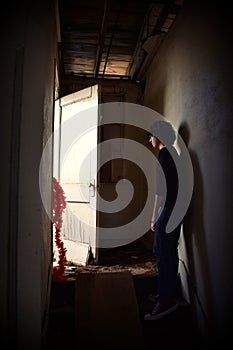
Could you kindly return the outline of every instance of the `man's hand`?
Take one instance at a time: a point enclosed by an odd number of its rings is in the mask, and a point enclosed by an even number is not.
[[[155,229],[155,223],[151,222],[151,229],[154,233]]]

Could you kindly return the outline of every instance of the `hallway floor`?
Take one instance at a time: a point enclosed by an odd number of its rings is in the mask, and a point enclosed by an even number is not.
[[[121,250],[113,255],[111,251],[102,256],[101,265],[96,266],[78,267],[71,268],[67,282],[53,282],[52,289],[49,323],[49,331],[46,349],[61,349],[70,345],[74,346],[76,344],[75,331],[75,275],[79,269],[85,269],[85,271],[98,269],[106,271],[106,269],[115,270],[128,269],[132,274],[137,301],[139,314],[144,340],[144,350],[159,348],[168,349],[172,346],[181,350],[206,348],[204,343],[194,326],[191,313],[190,307],[185,301],[181,300],[180,306],[172,313],[161,319],[156,321],[145,321],[143,316],[153,308],[153,303],[148,299],[148,295],[152,292],[156,290],[157,280],[156,266],[149,255],[144,254],[140,255],[140,246],[136,245],[126,253]],[[107,350],[111,350],[111,345],[110,343]],[[87,340],[87,348],[88,346],[88,338]]]

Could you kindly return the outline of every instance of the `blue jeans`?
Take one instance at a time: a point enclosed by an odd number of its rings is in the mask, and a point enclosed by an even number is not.
[[[159,302],[166,304],[173,303],[176,297],[178,276],[178,264],[179,260],[178,255],[178,245],[179,241],[181,224],[178,225],[172,232],[168,233],[165,232],[166,226],[173,209],[163,208],[156,223],[156,227],[155,231],[153,247],[153,255],[155,255],[158,271],[158,286]]]

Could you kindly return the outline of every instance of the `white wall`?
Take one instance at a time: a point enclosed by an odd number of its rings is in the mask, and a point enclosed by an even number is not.
[[[52,259],[51,255],[52,249],[51,222],[45,212],[41,200],[39,188],[39,168],[43,147],[52,130],[54,82],[54,61],[57,53],[55,20],[54,13],[54,2],[49,0],[45,2],[11,2],[11,11],[5,11],[2,23],[1,34],[3,38],[1,60],[1,91],[2,101],[1,138],[3,145],[2,167],[3,171],[2,183],[4,187],[2,194],[3,213],[2,218],[2,241],[0,246],[1,266],[1,331],[2,339],[13,345],[18,341],[19,348],[40,348],[49,298],[49,290],[51,275]],[[48,194],[50,191],[52,163],[51,169],[47,168],[47,176]]]
[[[232,138],[233,134],[232,121],[232,34],[230,13],[219,2],[218,7],[209,1],[191,1],[187,0],[172,29],[164,41],[157,57],[146,74],[147,81],[144,99],[145,105],[156,110],[172,122],[175,127],[180,133],[188,147],[194,168],[194,190],[190,208],[184,221],[183,230],[181,237],[179,254],[181,259],[180,268],[184,297],[191,302],[198,324],[203,333],[214,335],[214,339],[221,339],[230,335],[231,329],[233,284],[231,271],[233,246],[231,201],[232,197]],[[191,278],[187,275],[188,270]]]

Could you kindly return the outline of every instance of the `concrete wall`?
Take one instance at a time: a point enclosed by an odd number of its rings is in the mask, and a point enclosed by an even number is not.
[[[179,252],[181,261],[180,268],[184,297],[191,302],[197,322],[202,332],[207,335],[214,335],[214,339],[223,339],[231,333],[233,283],[231,270],[233,245],[232,224],[232,138],[233,134],[232,121],[233,110],[232,101],[232,33],[230,13],[219,2],[216,6],[210,1],[191,1],[187,0],[174,25],[160,48],[159,53],[146,74],[146,86],[144,98],[145,105],[159,112],[166,118],[170,120],[183,138],[189,150],[193,165],[194,175],[194,186],[193,195],[190,207],[184,220]]]
[[[6,11],[1,22],[2,49],[1,60],[1,88],[2,110],[1,114],[2,166],[2,181],[3,189],[1,197],[2,215],[0,255],[1,261],[1,338],[14,345],[18,338],[19,348],[40,348],[42,335],[46,326],[46,318],[49,299],[49,288],[51,280],[52,250],[51,222],[44,210],[41,200],[39,186],[39,169],[42,152],[46,141],[52,132],[54,89],[54,69],[57,44],[53,1],[33,2],[20,2],[12,1],[11,6],[12,11]],[[48,195],[51,190],[51,175],[52,165],[47,170],[47,177]]]

